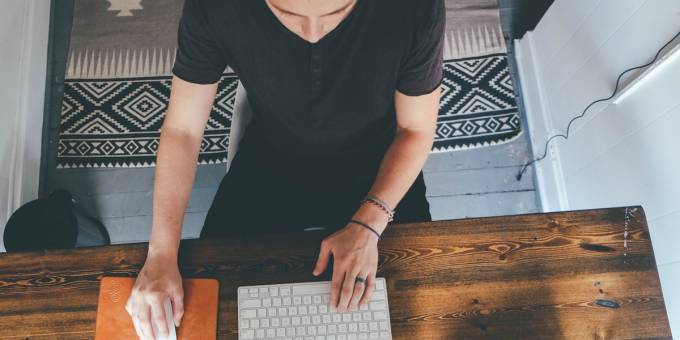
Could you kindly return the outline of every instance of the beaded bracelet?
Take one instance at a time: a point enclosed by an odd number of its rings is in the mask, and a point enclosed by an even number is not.
[[[352,219],[348,222],[350,223],[354,223],[366,228],[375,234],[379,240],[381,239],[381,235],[373,228],[367,224],[356,220]]]
[[[376,197],[371,195],[367,195],[361,202],[361,204],[366,203],[370,203],[375,205],[385,212],[388,216],[388,222],[394,221],[393,220],[395,211],[390,208],[385,202]]]

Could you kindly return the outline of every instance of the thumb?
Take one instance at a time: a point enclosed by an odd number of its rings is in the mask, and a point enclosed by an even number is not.
[[[176,327],[179,327],[184,313],[183,294],[180,288],[180,291],[173,294],[171,294],[170,298],[172,302],[173,318]]]
[[[331,253],[326,240],[325,240],[321,242],[321,247],[318,259],[315,267],[313,273],[313,275],[317,276],[324,272],[328,264],[329,258]]]

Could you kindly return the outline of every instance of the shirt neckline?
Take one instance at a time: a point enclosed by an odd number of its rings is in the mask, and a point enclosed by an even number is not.
[[[308,46],[319,46],[323,42],[329,39],[333,35],[337,34],[337,32],[341,31],[356,14],[358,7],[364,1],[360,0],[357,0],[350,12],[337,26],[327,33],[320,39],[316,42],[311,42],[301,37],[286,27],[271,10],[264,0],[254,0],[261,3],[261,8],[265,11],[269,21],[275,26],[277,26],[276,29],[298,41]]]

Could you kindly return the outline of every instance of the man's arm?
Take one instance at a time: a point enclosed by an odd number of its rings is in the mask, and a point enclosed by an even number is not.
[[[379,198],[394,209],[409,189],[422,169],[433,145],[440,95],[440,90],[438,86],[433,92],[419,96],[408,96],[396,91],[395,96],[395,106],[397,117],[397,132],[395,138],[385,155],[380,166],[378,174],[368,194]],[[368,223],[374,225],[381,234],[388,222],[384,212],[372,204],[364,204],[354,216],[359,219],[363,218]]]
[[[184,213],[192,188],[196,170],[196,164],[205,126],[216,94],[217,84],[200,85],[187,82],[175,76],[172,81],[172,86],[168,109],[161,131],[161,135],[156,164],[153,204],[153,223],[147,258],[133,288],[132,293],[126,304],[126,309],[132,317],[133,324],[139,336],[144,339],[153,339],[152,320],[158,327],[163,336],[167,336],[170,327],[179,326],[183,313],[183,293],[182,282],[177,263],[178,250]],[[174,325],[167,325],[162,302],[167,298],[171,299],[172,303]]]
[[[184,213],[189,199],[195,177],[196,165],[205,127],[211,111],[217,88],[217,83],[204,85],[189,83],[175,76],[172,80],[172,89],[167,113],[161,131],[161,137],[157,155],[153,203],[153,221],[151,237],[149,247],[149,255],[160,255],[176,258],[178,249]]]
[[[378,173],[369,193],[379,198],[393,208],[404,196],[421,170],[433,144],[440,93],[439,86],[433,92],[419,96],[407,96],[397,91],[395,95],[395,104],[397,115],[397,133],[381,163]],[[327,238],[322,242],[319,256],[313,274],[318,275],[324,271],[332,254],[334,259],[334,264],[331,288],[331,306],[343,311],[350,309],[355,310],[359,304],[365,304],[374,292],[378,258],[377,239],[368,229],[350,222],[346,227]],[[380,233],[387,227],[388,215],[374,204],[362,204],[352,218],[370,226]],[[365,282],[356,282],[356,278],[363,278]]]

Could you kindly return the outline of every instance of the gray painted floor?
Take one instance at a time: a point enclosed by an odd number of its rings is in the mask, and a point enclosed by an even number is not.
[[[527,213],[539,211],[531,168],[519,183],[514,177],[520,164],[526,160],[528,151],[524,134],[512,142],[496,146],[444,153],[431,154],[424,169],[427,193],[433,219],[438,220]],[[49,184],[49,191],[59,188],[68,189],[84,208],[93,215],[100,218],[109,231],[113,243],[148,241],[151,225],[152,204],[153,168],[133,168],[129,169],[59,169],[55,171]],[[225,165],[200,165],[189,205],[186,211],[182,238],[198,237],[206,213],[225,170]]]

